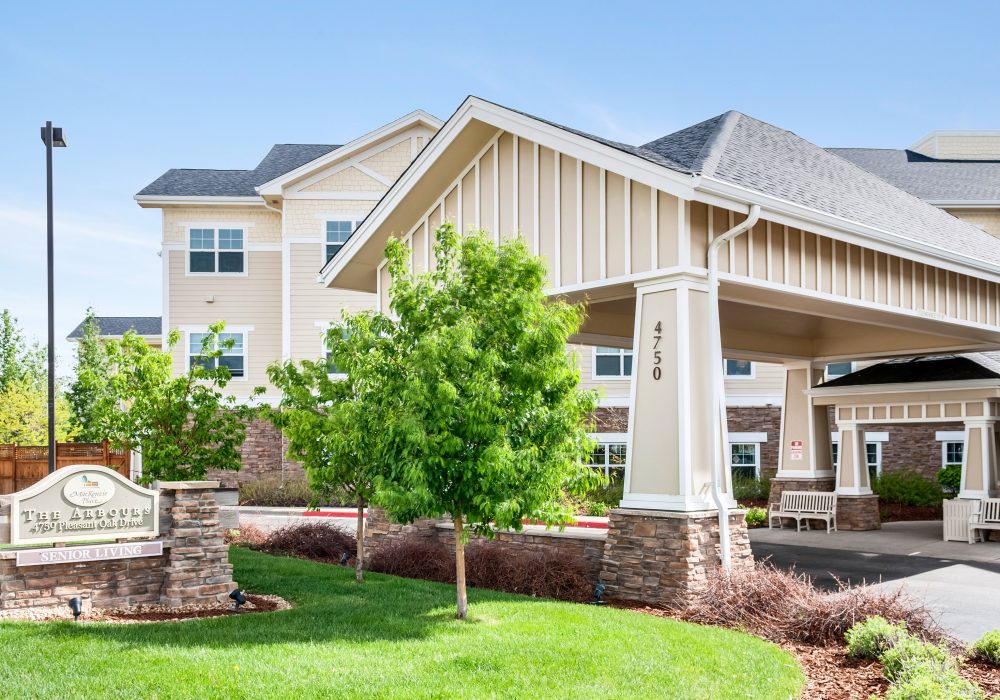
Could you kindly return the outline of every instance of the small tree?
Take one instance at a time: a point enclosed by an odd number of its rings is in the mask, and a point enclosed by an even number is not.
[[[47,369],[47,352],[37,341],[29,346],[17,321],[7,308],[0,312],[0,392],[15,383],[20,384],[27,383],[37,388],[44,389],[46,385]]]
[[[17,443],[25,445],[46,445],[48,438],[47,428],[48,424],[47,392],[44,386],[40,387],[34,382],[26,379],[9,382],[6,387],[0,391],[0,443]],[[61,443],[76,438],[71,423],[70,408],[64,396],[56,395],[56,440]]]
[[[357,552],[355,560],[356,581],[363,582],[365,526],[364,511],[372,497],[377,466],[375,455],[375,436],[381,423],[378,412],[383,408],[380,380],[386,373],[382,367],[392,360],[387,343],[388,319],[382,316],[366,313],[355,315],[345,314],[343,323],[330,328],[325,338],[330,352],[329,360],[274,364],[267,370],[271,382],[283,392],[279,408],[270,412],[272,419],[288,438],[288,455],[302,463],[314,492],[335,494],[357,501]]]
[[[109,391],[109,371],[107,355],[100,339],[100,330],[96,321],[93,309],[88,309],[76,350],[76,376],[66,392],[66,396],[72,409],[72,421],[79,440],[86,442],[99,442],[108,437],[102,433],[99,424],[99,407],[103,398],[107,396]]]
[[[202,480],[209,470],[238,470],[242,464],[239,449],[245,438],[247,421],[256,415],[257,409],[241,404],[232,396],[224,396],[223,391],[231,379],[230,370],[217,360],[234,341],[218,339],[225,326],[220,322],[209,327],[200,356],[192,359],[190,370],[179,376],[173,376],[171,354],[150,346],[131,330],[119,341],[108,341],[105,359],[114,370],[109,381],[109,392],[97,402],[95,426],[115,445],[140,450],[143,460],[142,480]],[[168,335],[168,346],[171,350],[180,338],[176,330]]]
[[[460,238],[450,223],[436,230],[435,270],[414,276],[409,269],[409,251],[399,240],[391,240],[386,249],[391,277],[391,307],[398,318],[391,331],[393,362],[380,365],[383,408],[378,417],[385,422],[378,435],[383,472],[376,497],[394,519],[405,522],[449,513],[454,521],[458,619],[467,617],[464,550],[470,531],[492,538],[497,529],[521,530],[523,518],[538,519],[550,525],[571,522],[571,514],[560,498],[563,489],[578,493],[601,482],[601,475],[583,465],[591,447],[584,422],[596,405],[596,394],[578,389],[579,373],[565,343],[580,328],[584,315],[583,307],[547,298],[544,290],[547,274],[544,262],[530,253],[521,238],[497,245],[480,232]]]

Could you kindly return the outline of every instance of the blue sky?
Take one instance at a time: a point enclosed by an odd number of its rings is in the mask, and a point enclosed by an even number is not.
[[[272,3],[110,3],[7,4],[0,28],[0,254],[0,307],[10,307],[31,335],[45,337],[44,153],[37,129],[48,118],[63,127],[70,147],[56,152],[56,332],[64,338],[91,304],[103,315],[160,315],[159,212],[138,209],[131,196],[169,167],[252,168],[274,142],[342,143],[419,107],[445,118],[471,93],[615,140],[640,143],[732,108],[779,125],[823,146],[907,147],[931,129],[1000,129],[1000,53],[997,32],[1000,4],[992,2],[879,2],[545,3]],[[60,373],[69,372],[71,346],[60,342]]]

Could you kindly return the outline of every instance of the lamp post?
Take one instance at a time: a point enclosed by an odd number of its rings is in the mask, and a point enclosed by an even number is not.
[[[56,440],[55,379],[54,286],[53,198],[52,147],[65,147],[66,143],[61,128],[53,127],[50,120],[41,129],[41,137],[46,148],[47,216],[47,264],[48,328],[47,352],[48,368],[48,470],[50,474],[56,470]]]

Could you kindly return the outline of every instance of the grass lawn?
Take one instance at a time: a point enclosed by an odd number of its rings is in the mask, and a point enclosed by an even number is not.
[[[240,586],[255,593],[277,593],[298,606],[288,611],[183,622],[131,625],[17,622],[0,624],[0,696],[24,698],[369,698],[701,698],[795,698],[804,680],[794,659],[773,645],[742,634],[613,609],[549,601],[471,589],[469,621],[453,620],[453,587],[369,573],[364,586],[353,582],[353,570],[232,548],[231,557]]]

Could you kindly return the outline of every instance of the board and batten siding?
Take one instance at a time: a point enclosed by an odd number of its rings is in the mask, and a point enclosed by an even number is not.
[[[498,240],[520,234],[533,252],[547,258],[550,285],[554,290],[689,263],[677,242],[686,236],[686,205],[673,196],[511,134],[501,131],[485,146],[402,238],[413,251],[413,269],[423,270],[432,262],[433,232],[443,221],[451,221],[461,233],[482,229]],[[387,308],[389,278],[384,260],[378,271],[380,308]]]

